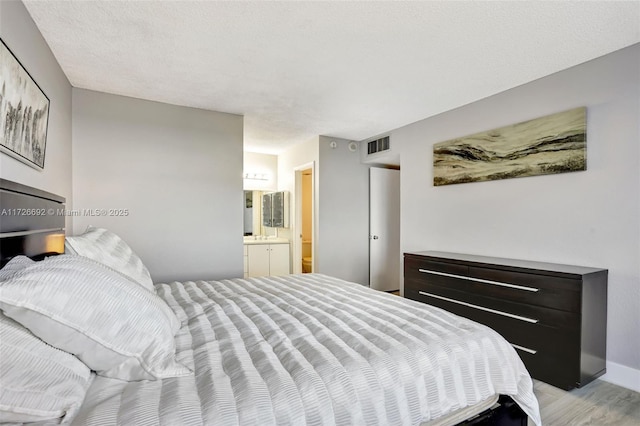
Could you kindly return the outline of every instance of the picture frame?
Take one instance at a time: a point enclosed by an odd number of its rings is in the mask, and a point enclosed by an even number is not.
[[[1,38],[0,41],[0,151],[38,170],[44,170],[50,102],[48,97]]]
[[[438,143],[433,145],[433,185],[438,186],[454,184],[495,180],[582,171],[587,170],[587,110],[585,106],[564,111],[506,126]]]

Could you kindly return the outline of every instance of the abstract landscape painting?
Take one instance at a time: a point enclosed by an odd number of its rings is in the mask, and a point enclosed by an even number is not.
[[[32,166],[40,169],[44,168],[45,149],[46,143],[49,107],[49,100],[32,78],[13,55],[6,45],[0,39],[0,149],[11,156]]]
[[[488,131],[439,143],[433,146],[434,171],[434,186],[560,173],[586,170],[586,107],[580,107],[575,109]]]

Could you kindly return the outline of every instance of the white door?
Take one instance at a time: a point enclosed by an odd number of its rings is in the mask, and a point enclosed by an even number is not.
[[[270,271],[269,275],[274,276],[278,276],[287,275],[290,273],[289,266],[289,244],[273,244],[269,246],[270,248]]]
[[[400,260],[400,171],[391,169],[370,168],[370,270],[370,287],[377,290],[386,291],[399,290]]]

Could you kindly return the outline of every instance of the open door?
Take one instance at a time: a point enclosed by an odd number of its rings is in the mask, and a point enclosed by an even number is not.
[[[394,169],[372,168],[370,170],[370,233],[369,237],[370,257],[370,287],[377,290],[386,291],[394,291],[399,289],[400,267],[400,171]]]
[[[315,252],[315,210],[314,201],[315,175],[314,170],[315,166],[313,162],[295,168],[295,225],[293,229],[293,251],[292,255],[293,261],[292,273],[301,273],[314,272],[317,264],[314,254]]]

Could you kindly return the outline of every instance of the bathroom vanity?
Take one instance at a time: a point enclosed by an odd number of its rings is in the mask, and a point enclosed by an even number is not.
[[[289,240],[283,238],[261,237],[244,237],[244,277],[271,276],[286,275],[290,273],[290,267]]]

